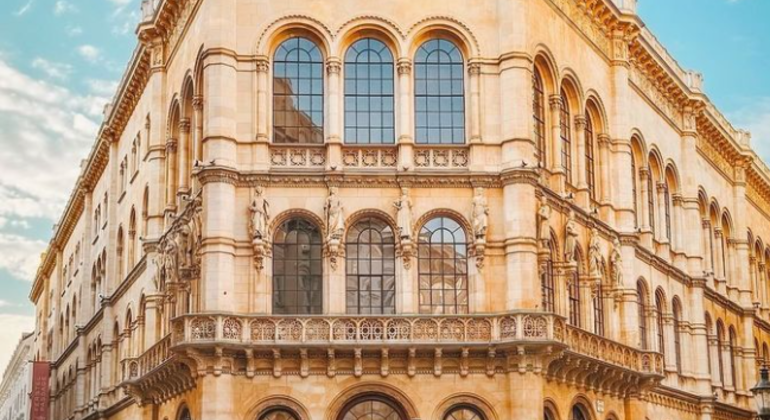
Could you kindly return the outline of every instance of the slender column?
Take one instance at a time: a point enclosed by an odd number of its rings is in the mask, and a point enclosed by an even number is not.
[[[698,238],[701,227],[698,223],[701,218],[698,196],[698,188],[700,184],[698,176],[701,172],[698,165],[696,114],[692,107],[685,107],[683,111],[683,129],[681,147],[681,164],[682,184],[681,189],[683,197],[683,218],[681,242],[682,247],[688,258],[687,265],[688,272],[692,276],[702,276],[707,267],[704,262],[707,257],[703,252],[704,249],[708,251],[708,247],[702,247],[702,243],[690,238]]]
[[[683,353],[684,359],[691,359],[692,363],[692,372],[696,382],[696,391],[699,395],[706,396],[711,395],[711,386],[712,378],[709,374],[709,371],[713,372],[713,363],[714,357],[709,355],[711,349],[705,323],[705,313],[703,304],[704,300],[704,291],[706,287],[706,279],[702,278],[693,279],[689,299],[689,316],[691,320],[692,340],[693,353]],[[712,366],[708,365],[710,359],[712,362]]]
[[[267,170],[270,165],[270,157],[269,149],[270,141],[269,132],[270,128],[269,121],[269,113],[270,105],[268,99],[268,88],[270,63],[268,58],[264,56],[258,56],[256,64],[257,77],[256,108],[256,144],[254,150],[253,160],[255,169],[262,170]]]
[[[586,158],[586,142],[585,133],[587,122],[585,115],[576,115],[574,118],[574,129],[573,138],[576,144],[576,156],[573,155],[572,160],[577,163],[576,168],[577,174],[573,169],[573,176],[576,181],[576,185],[578,190],[577,195],[577,201],[580,206],[587,209],[589,206],[590,197],[588,191],[587,176],[586,169],[587,165]]]
[[[189,163],[191,154],[190,127],[190,122],[189,118],[182,118],[179,123],[179,135],[180,135],[178,151],[178,166],[177,171],[178,177],[178,189],[177,194],[182,195],[189,193],[189,189],[190,167]]]
[[[173,212],[176,207],[177,176],[175,175],[178,173],[177,168],[178,161],[177,160],[177,140],[173,138],[169,138],[166,143],[166,178],[167,182],[166,187],[166,212],[172,211]]]
[[[611,176],[613,163],[610,157],[610,149],[611,139],[608,134],[602,133],[597,136],[599,151],[599,166],[598,174],[600,174],[600,179],[596,179],[597,187],[599,193],[598,197],[602,219],[614,226],[614,215],[612,211],[613,184]],[[635,200],[636,196],[631,198]]]
[[[411,86],[412,62],[407,58],[400,58],[397,65],[398,79],[399,107],[398,132],[399,164],[399,168],[411,168],[413,164],[413,155],[414,143],[412,117],[413,117],[411,97],[412,98]]]
[[[675,338],[675,325],[672,313],[665,313],[663,317],[664,339],[665,347],[664,361],[665,359],[665,369],[670,372],[677,372],[676,358],[675,351],[676,353]]]
[[[563,192],[565,188],[565,171],[562,165],[562,161],[561,150],[562,146],[561,135],[560,116],[562,101],[560,95],[551,95],[549,99],[551,128],[551,149],[550,170],[553,175],[551,186],[558,192]]]
[[[470,143],[482,143],[481,124],[481,102],[480,97],[481,63],[470,62],[468,68],[469,73],[470,93]]]
[[[615,228],[622,232],[631,232],[635,230],[634,209],[632,178],[629,174],[632,163],[632,153],[630,140],[632,119],[631,114],[633,107],[629,106],[632,100],[634,93],[629,83],[630,56],[629,51],[629,46],[633,41],[632,36],[620,29],[612,31],[611,72],[611,86],[613,93],[608,109],[608,133],[612,140],[612,174],[608,179],[618,187],[611,190],[614,194],[612,199],[615,210]]]
[[[342,168],[342,136],[340,135],[343,124],[341,116],[341,110],[342,96],[340,84],[341,61],[337,58],[328,58],[326,68],[328,79],[329,91],[328,95],[329,111],[328,134],[326,139],[327,147],[327,164],[328,168]]]
[[[642,199],[639,208],[641,215],[641,219],[639,222],[639,227],[642,233],[641,237],[643,245],[652,250],[654,236],[650,222],[650,216],[656,210],[650,207],[648,198],[650,193],[650,189],[655,187],[651,185],[649,174],[649,168],[645,166],[639,167],[640,181],[640,187]]]
[[[203,121],[203,99],[202,95],[196,95],[193,99],[192,106],[193,104],[193,138],[192,142],[190,162],[202,161],[202,157]],[[194,191],[198,191],[200,188],[200,182],[195,178],[192,186]],[[194,167],[191,163],[190,168]]]

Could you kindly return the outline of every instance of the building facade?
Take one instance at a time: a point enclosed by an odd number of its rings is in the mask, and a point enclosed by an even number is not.
[[[52,419],[252,420],[461,419],[637,420],[652,419],[718,420],[752,418],[757,367],[770,357],[770,244],[770,171],[750,147],[750,134],[732,127],[703,93],[701,75],[682,69],[639,20],[632,0],[477,0],[373,1],[369,0],[146,0],[136,49],[35,279],[30,297],[38,308],[34,358],[51,362]]]
[[[29,392],[31,391],[31,385],[32,375],[31,362],[33,355],[34,337],[31,332],[22,336],[5,370],[0,383],[0,420],[26,420],[30,418]]]

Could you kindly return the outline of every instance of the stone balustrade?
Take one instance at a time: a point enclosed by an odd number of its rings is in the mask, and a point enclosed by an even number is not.
[[[663,355],[655,352],[636,349],[572,326],[567,324],[564,342],[568,347],[568,351],[574,353],[637,372],[660,375],[664,375],[664,364]]]
[[[127,358],[122,361],[122,376],[124,381],[135,379],[146,375],[160,366],[171,357],[170,348],[171,340],[171,336],[169,333],[137,358]]]

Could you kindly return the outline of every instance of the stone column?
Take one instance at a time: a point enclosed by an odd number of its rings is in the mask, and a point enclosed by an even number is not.
[[[691,238],[698,238],[702,227],[698,223],[701,219],[698,197],[698,188],[700,184],[698,176],[701,172],[698,166],[696,115],[692,107],[686,107],[683,111],[683,127],[681,147],[681,174],[682,184],[681,188],[683,199],[683,222],[681,226],[682,249],[687,257],[687,270],[691,276],[702,276],[706,266],[704,262],[707,256],[703,254],[703,250],[702,243]]]
[[[611,138],[608,134],[602,133],[597,136],[599,151],[599,158],[600,165],[598,173],[601,177],[601,181],[597,183],[597,188],[599,193],[598,197],[599,201],[601,218],[606,221],[611,225],[614,225],[614,219],[612,198],[614,194],[613,188],[614,186],[611,174],[613,171],[610,155]],[[631,201],[631,208],[633,208],[633,201]],[[635,200],[636,196],[631,198]]]
[[[574,127],[573,138],[576,144],[576,156],[572,156],[572,160],[578,164],[573,169],[573,182],[576,182],[577,190],[576,202],[583,208],[588,210],[590,203],[590,197],[588,189],[587,178],[586,145],[586,141],[585,132],[587,124],[587,120],[585,115],[576,115],[574,118]]]
[[[709,365],[709,360],[714,360],[709,355],[710,350],[705,321],[705,312],[703,304],[704,300],[704,292],[707,285],[705,278],[701,278],[693,279],[689,299],[689,317],[691,321],[692,339],[692,353],[682,353],[692,362],[692,373],[696,381],[696,391],[699,395],[706,396],[711,396],[711,383],[712,379],[708,372],[714,370]]]
[[[253,156],[255,169],[260,170],[267,170],[270,166],[270,154],[269,149],[270,145],[269,126],[269,111],[270,107],[268,95],[268,91],[270,60],[264,56],[259,56],[256,63],[257,79],[257,90],[256,95],[257,99],[256,110],[256,142]]]
[[[616,297],[619,301],[621,316],[621,329],[620,334],[621,342],[629,346],[639,348],[644,338],[640,336],[640,324],[638,302],[637,284],[638,274],[635,269],[636,252],[634,239],[621,237],[621,247],[623,278],[623,284],[615,291],[618,296]],[[647,330],[649,331],[649,322]]]
[[[413,114],[412,109],[411,77],[413,68],[411,60],[407,58],[400,58],[397,65],[398,79],[398,102],[399,108],[398,128],[399,132],[397,136],[399,153],[398,164],[398,168],[411,168],[413,165],[414,133],[412,121]]]
[[[535,190],[538,175],[535,169],[521,168],[507,171],[503,174],[503,208],[505,232],[504,242],[506,257],[506,281],[507,287],[506,308],[527,309],[539,308],[542,302],[538,265],[537,226],[536,213],[538,205]]]
[[[663,316],[665,351],[664,357],[665,363],[665,370],[671,372],[677,372],[676,357],[675,332],[675,325],[672,313],[665,313]]]
[[[190,162],[202,161],[203,118],[203,99],[202,95],[195,95],[192,103],[193,107],[193,138],[192,142]],[[193,180],[192,187],[194,192],[200,190],[200,183],[197,178]],[[191,162],[190,166],[191,170],[194,165]]]
[[[639,228],[641,232],[641,241],[644,246],[651,250],[654,242],[654,235],[650,221],[655,209],[650,207],[649,202],[649,196],[651,188],[655,188],[651,185],[650,172],[649,167],[643,166],[638,169],[640,177],[640,184],[641,202],[639,208],[641,215],[641,219],[639,222]]]
[[[560,119],[562,100],[560,95],[551,95],[549,98],[551,130],[551,151],[550,170],[552,174],[551,187],[556,191],[562,194],[565,190],[566,184],[566,173],[562,165],[561,147],[562,148]]]
[[[178,146],[177,139],[169,138],[166,142],[165,158],[166,164],[166,205],[165,212],[167,213],[176,211],[176,196],[178,179],[176,175],[178,172],[178,165],[177,150]]]
[[[714,255],[713,250],[713,239],[711,227],[711,221],[705,218],[701,220],[702,235],[703,243],[702,245],[704,249],[703,269],[704,273],[707,272],[715,275],[716,273],[715,265],[713,259]]]
[[[189,118],[182,118],[179,123],[179,136],[180,136],[178,148],[178,166],[177,170],[178,178],[178,188],[177,195],[181,196],[189,193],[189,189],[190,167],[189,163],[192,152],[190,130],[190,122]]]
[[[328,58],[326,65],[326,69],[328,77],[329,92],[327,97],[329,109],[329,121],[327,125],[328,133],[326,138],[327,148],[327,168],[342,168],[342,139],[341,132],[343,125],[341,115],[341,106],[343,95],[340,88],[340,83],[341,61],[337,58]]]
[[[582,328],[590,332],[594,332],[594,323],[595,319],[594,312],[594,303],[593,298],[597,289],[598,284],[601,280],[601,278],[593,277],[589,276],[583,276],[580,280],[580,319]]]
[[[477,62],[469,62],[468,69],[469,74],[470,96],[469,110],[470,112],[470,143],[473,144],[482,142],[481,124],[481,102],[480,98],[481,82],[481,64]]]

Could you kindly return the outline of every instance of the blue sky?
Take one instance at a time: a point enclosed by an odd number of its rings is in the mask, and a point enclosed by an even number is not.
[[[134,29],[139,17],[139,0],[0,0],[0,168],[0,283],[0,372],[23,330],[31,329],[33,309],[27,298],[40,253],[50,238],[52,225],[57,222],[79,171],[79,162],[86,156],[100,122],[103,106],[109,101],[135,45]],[[754,133],[753,146],[770,161],[770,25],[765,21],[770,14],[770,0],[640,0],[639,12],[648,26],[685,68],[695,69],[704,73],[707,93],[736,126],[749,129]]]

